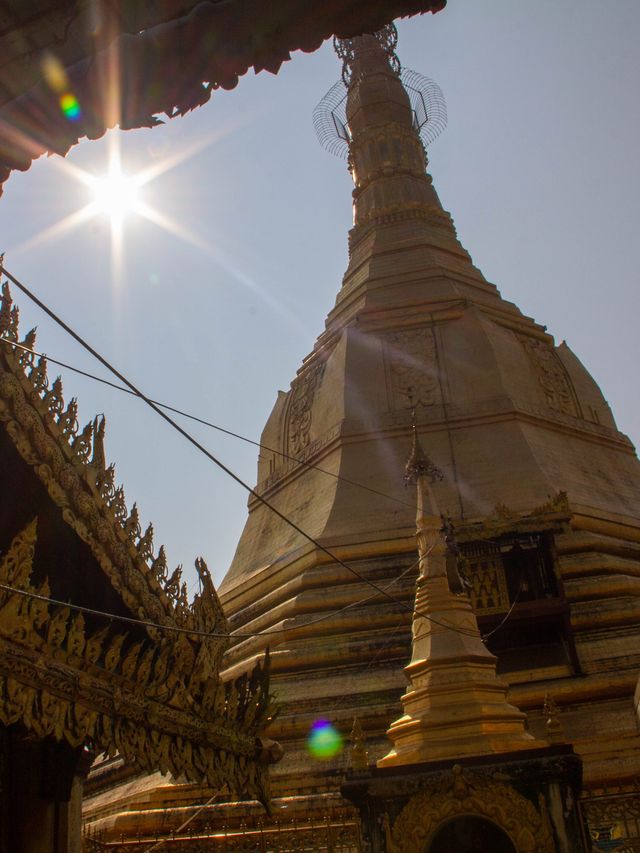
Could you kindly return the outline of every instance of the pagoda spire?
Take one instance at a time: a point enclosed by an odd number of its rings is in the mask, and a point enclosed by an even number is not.
[[[343,77],[348,83],[346,114],[350,137],[349,164],[354,184],[354,225],[356,230],[401,210],[428,213],[443,218],[443,224],[451,224],[450,217],[445,213],[430,176],[426,172],[426,152],[414,123],[414,114],[408,94],[399,78],[400,66],[394,51],[395,43],[389,36],[390,27],[375,34],[367,34],[350,40],[348,49],[342,41]]]
[[[457,556],[451,548],[435,500],[432,484],[443,476],[423,450],[414,424],[413,446],[405,471],[405,480],[417,487],[417,536],[419,556],[419,570],[412,629],[412,658],[405,670],[411,686],[402,698],[404,713],[386,732],[393,744],[391,751],[377,763],[381,767],[468,756],[511,752],[547,745],[526,733],[526,716],[507,701],[507,685],[496,676],[496,660],[483,643],[472,607],[457,570]]]
[[[402,82],[400,64],[395,53],[397,34],[392,24],[377,32],[335,42],[336,50],[343,63],[343,81],[347,87],[344,134],[348,142],[348,163],[353,182],[353,226],[349,234],[349,263],[336,306],[361,291],[375,289],[376,281],[386,275],[385,259],[392,252],[396,253],[396,270],[399,276],[417,269],[439,275],[444,271],[455,274],[468,284],[494,294],[496,289],[487,283],[458,239],[451,215],[443,208],[427,169],[427,156],[420,133],[419,123],[407,90]],[[433,117],[432,105],[425,102],[421,92],[415,90],[425,108],[426,126]]]

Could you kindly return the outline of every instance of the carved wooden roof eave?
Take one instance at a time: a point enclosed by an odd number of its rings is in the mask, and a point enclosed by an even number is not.
[[[161,123],[157,116],[163,113],[172,118],[207,103],[214,88],[233,88],[249,68],[276,73],[294,50],[314,51],[333,34],[344,37],[375,31],[395,18],[442,9],[447,0],[370,0],[366,3],[317,0],[279,0],[269,3],[247,3],[238,0],[187,2],[167,13],[160,3],[131,6],[128,12],[115,12],[107,2],[95,6],[106,20],[97,38],[79,0],[73,2],[59,5],[65,12],[58,26],[48,21],[17,22],[17,31],[0,32],[3,66],[0,70],[0,188],[13,169],[28,170],[32,161],[46,152],[64,154],[84,136],[96,140],[117,123],[124,129],[150,127]],[[75,95],[82,111],[71,122],[62,114],[58,104],[59,93],[51,90],[42,75],[41,60],[45,49],[53,51],[65,70],[68,91]],[[103,96],[104,84],[113,68],[120,68],[127,85],[119,85],[120,116],[113,115],[110,96]],[[29,38],[20,37],[30,22],[38,30]],[[37,52],[27,45],[38,43]]]
[[[117,753],[128,763],[145,773],[160,772],[183,778],[190,782],[228,790],[264,801],[269,799],[266,773],[269,760],[261,760],[262,740],[258,735],[239,733],[232,720],[202,722],[194,714],[151,699],[141,700],[133,684],[115,676],[105,677],[104,671],[89,673],[77,670],[62,661],[45,657],[16,646],[0,637],[0,722],[6,726],[20,724],[32,737],[65,740],[71,747],[90,746],[98,753],[103,752],[113,757]]]
[[[520,513],[502,504],[497,504],[489,516],[481,520],[455,524],[456,541],[460,544],[504,536],[552,532],[559,533],[565,531],[573,518],[573,513],[566,492],[560,491],[554,495],[550,496],[547,502],[526,513]]]
[[[19,725],[33,737],[65,740],[72,748],[86,747],[112,756],[117,753],[140,770],[168,772],[193,782],[261,799],[268,807],[267,765],[281,757],[277,747],[259,736],[272,716],[268,656],[247,675],[223,683],[219,677],[222,653],[219,639],[217,650],[202,642],[195,658],[190,660],[179,643],[145,640],[126,645],[126,634],[114,635],[109,625],[88,634],[82,612],[50,601],[48,579],[35,588],[31,579],[37,532],[36,518],[15,536],[8,550],[0,559],[0,723],[6,726]]]
[[[166,579],[166,567],[162,548],[158,559],[152,562],[153,532],[151,525],[143,535],[137,517],[137,507],[127,511],[122,487],[114,487],[114,466],[106,467],[104,455],[104,420],[90,422],[80,431],[77,426],[75,398],[65,407],[59,378],[49,387],[46,375],[46,362],[41,358],[37,365],[30,354],[2,343],[0,347],[0,419],[18,452],[44,485],[51,499],[60,510],[64,520],[88,546],[109,581],[134,616],[153,622],[177,626],[176,601],[169,598],[162,584]],[[0,336],[18,340],[17,318],[14,330],[0,330]],[[6,305],[8,289],[5,285],[2,306]],[[33,346],[34,338],[25,338]]]

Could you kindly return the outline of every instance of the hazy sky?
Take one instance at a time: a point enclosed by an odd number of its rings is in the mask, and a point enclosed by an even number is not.
[[[144,200],[177,227],[178,235],[138,216],[126,219],[122,275],[113,274],[109,222],[103,215],[59,234],[46,231],[90,200],[86,188],[60,167],[60,158],[41,159],[26,174],[13,174],[0,201],[0,233],[7,266],[149,395],[257,439],[279,389],[286,389],[323,326],[346,267],[351,185],[345,163],[318,147],[311,122],[312,108],[339,76],[340,65],[328,43],[314,55],[297,54],[277,75],[246,75],[233,93],[218,92],[206,107],[157,129],[120,133],[124,165],[130,173],[202,145],[202,149],[145,187]],[[399,23],[401,63],[437,80],[444,92],[449,112],[448,128],[429,150],[430,170],[443,203],[454,217],[460,238],[478,266],[504,295],[570,345],[600,384],[622,431],[640,440],[640,403],[638,391],[638,243],[640,119],[640,4],[635,0],[537,0],[451,0],[443,12]],[[65,397],[79,396],[83,423],[99,411],[107,415],[107,450],[130,504],[137,500],[144,524],[154,521],[156,546],[165,542],[171,566],[203,555],[218,580],[228,567],[246,516],[246,494],[137,400],[64,372]],[[38,324],[38,348],[93,372],[105,372],[16,293],[22,312],[21,329]],[[186,427],[253,486],[257,449],[188,422]],[[78,145],[68,162],[99,175],[106,170],[107,139]]]

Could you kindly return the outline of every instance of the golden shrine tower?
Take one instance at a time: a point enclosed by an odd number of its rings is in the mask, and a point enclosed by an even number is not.
[[[355,716],[364,730],[371,763],[390,751],[385,732],[399,714],[410,650],[410,625],[416,575],[415,495],[403,487],[402,472],[411,442],[413,409],[417,428],[443,478],[432,485],[438,507],[451,519],[480,629],[498,662],[498,675],[510,685],[509,702],[528,715],[532,734],[543,735],[550,718],[557,736],[572,742],[584,765],[584,808],[594,839],[619,832],[638,843],[640,826],[631,816],[618,831],[619,814],[639,814],[635,781],[640,770],[640,738],[634,701],[640,658],[640,466],[629,438],[619,432],[607,403],[594,380],[565,343],[557,346],[544,327],[522,314],[472,263],[428,175],[416,109],[398,73],[393,27],[337,44],[344,63],[346,122],[336,126],[347,144],[354,186],[354,224],[349,236],[349,265],[325,327],[286,393],[281,391],[263,433],[256,492],[312,538],[315,545],[253,497],[244,531],[219,593],[234,633],[269,635],[239,639],[228,655],[229,673],[239,672],[271,646],[273,688],[282,709],[270,735],[285,745],[285,757],[273,774],[274,796],[294,796],[288,807],[336,798],[348,757],[310,759],[306,736],[317,719],[327,719],[346,736]]]

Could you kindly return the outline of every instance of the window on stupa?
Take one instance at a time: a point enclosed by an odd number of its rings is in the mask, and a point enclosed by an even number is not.
[[[489,635],[487,645],[498,658],[498,673],[509,674],[511,681],[515,673],[522,672],[524,678],[550,678],[567,676],[580,670],[569,622],[569,606],[554,568],[552,533],[538,533],[525,535],[506,535],[490,541],[471,542],[461,545],[466,575],[471,585],[471,598],[483,635]]]

